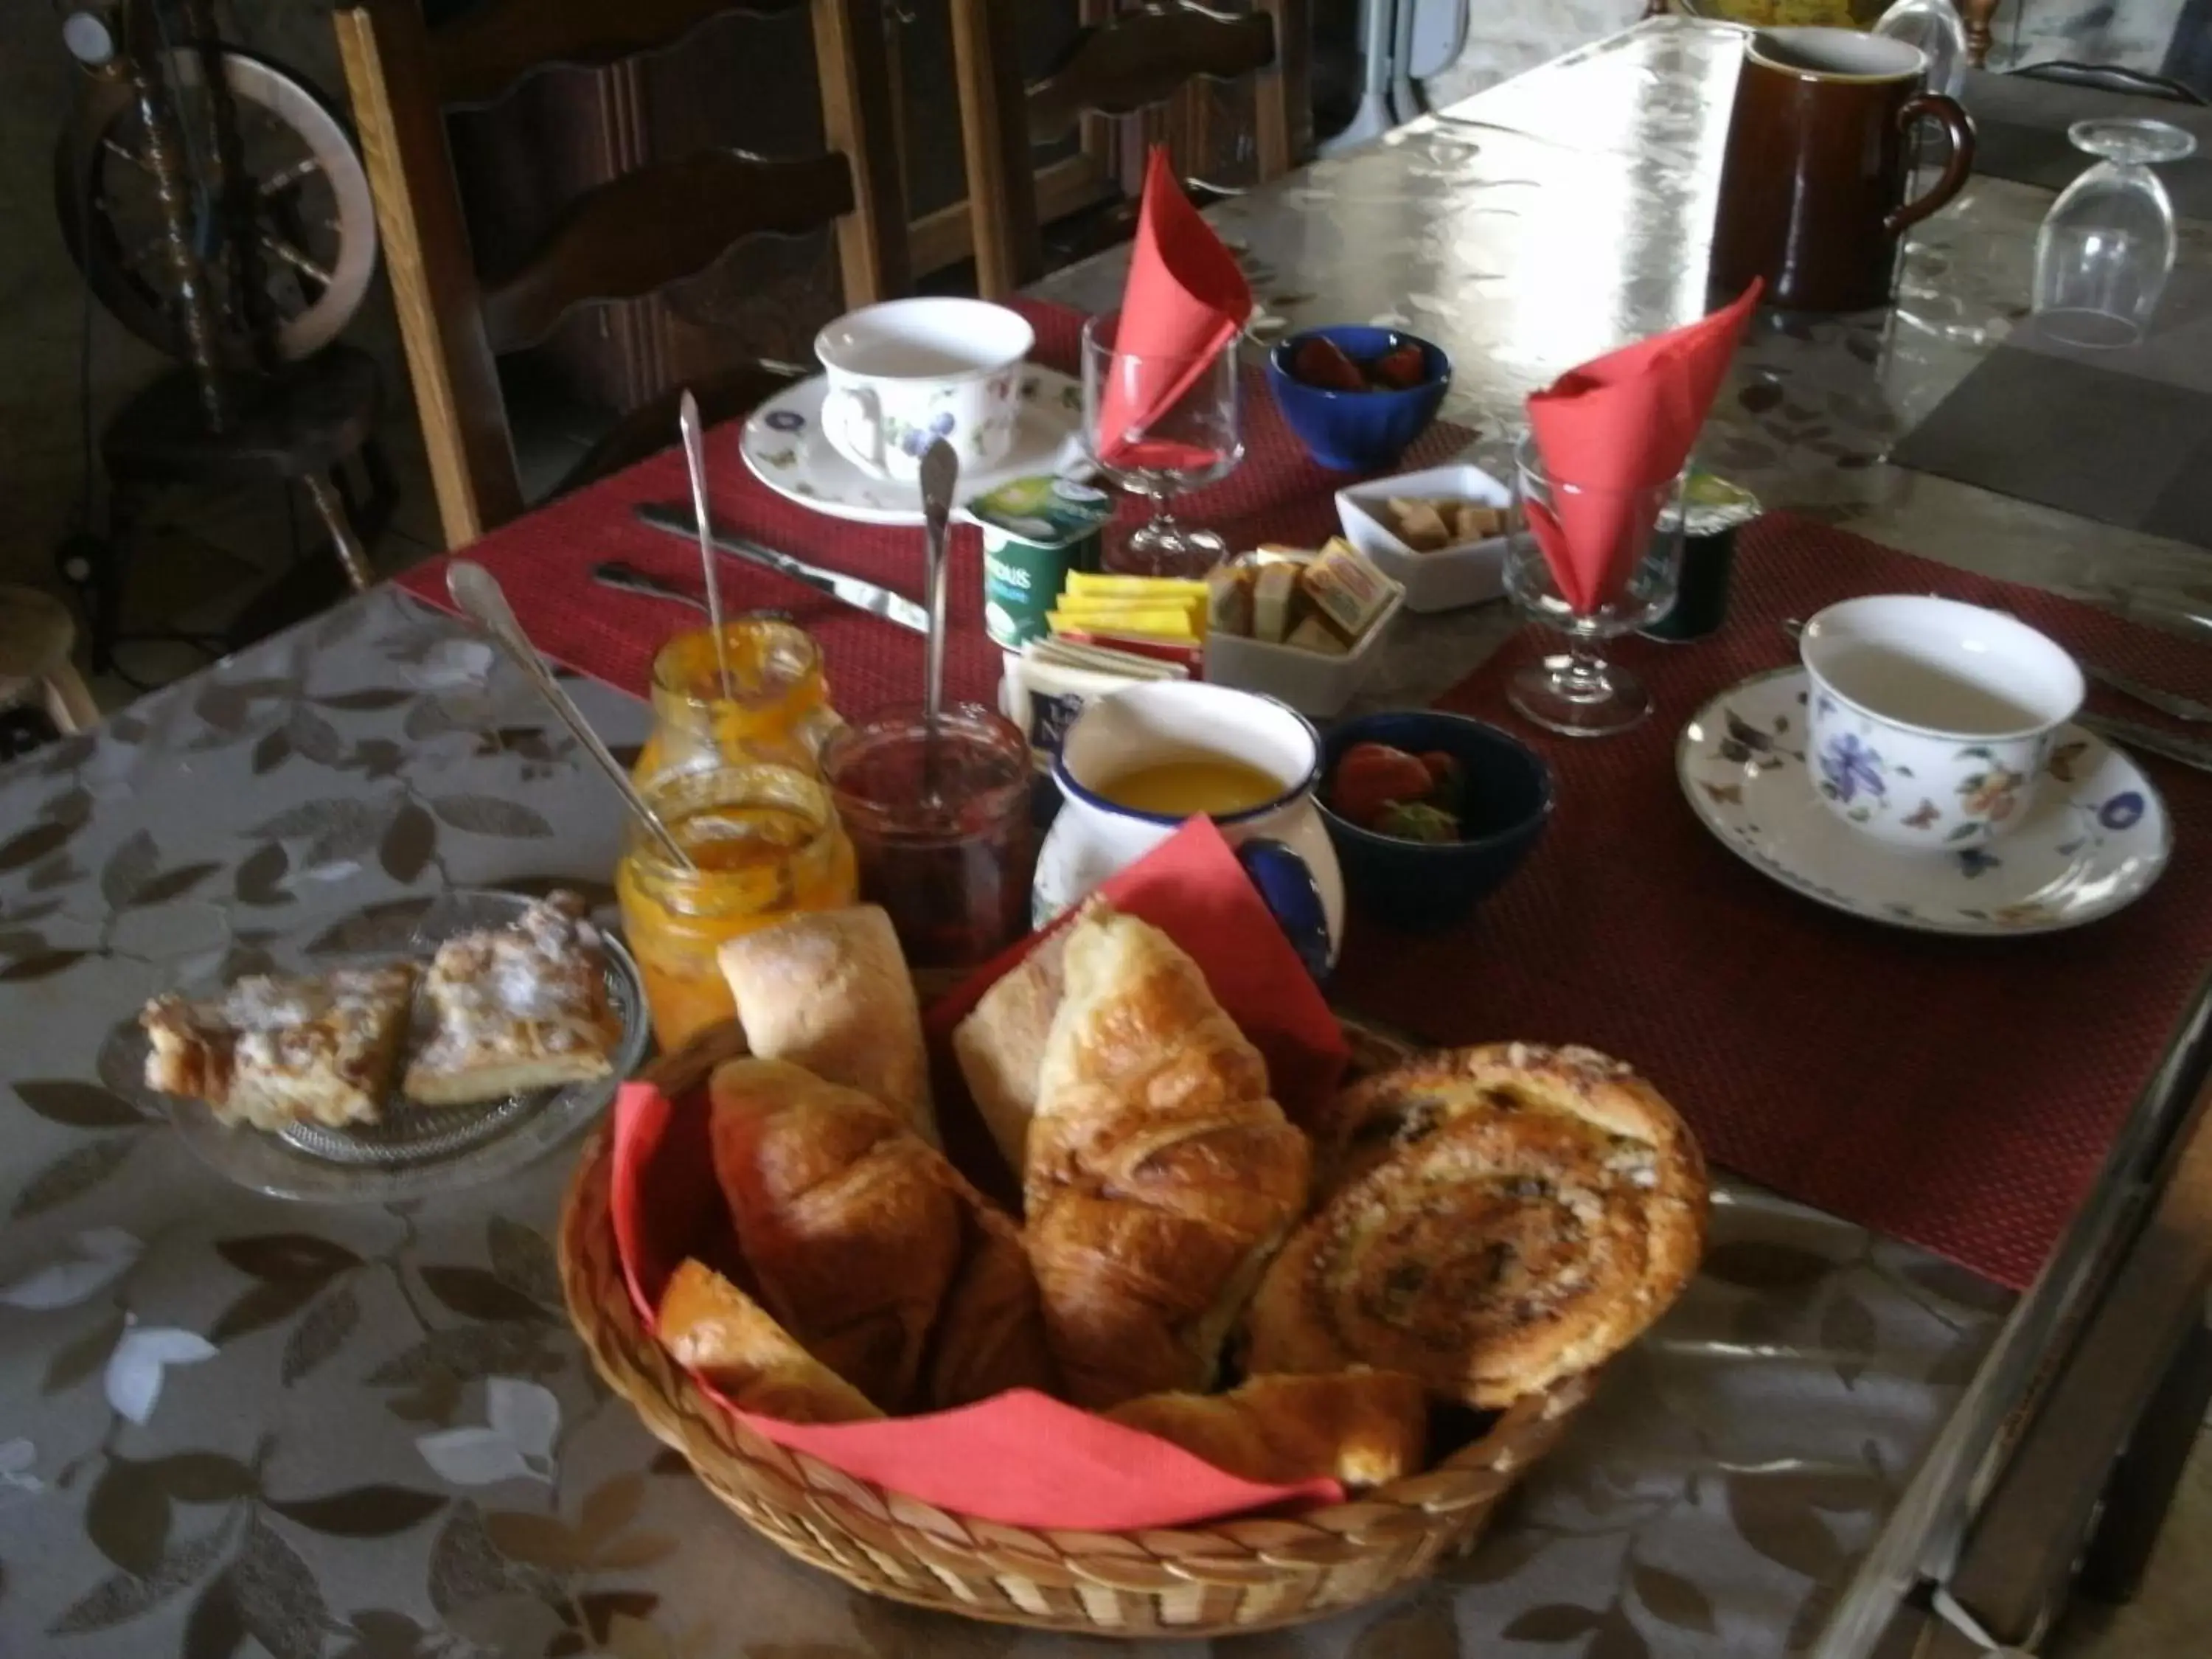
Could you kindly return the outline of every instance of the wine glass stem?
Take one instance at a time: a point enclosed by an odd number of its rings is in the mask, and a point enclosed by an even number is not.
[[[1556,668],[1555,679],[1563,695],[1577,701],[1597,701],[1611,694],[1609,666],[1588,639],[1577,634],[1569,634],[1565,660]]]

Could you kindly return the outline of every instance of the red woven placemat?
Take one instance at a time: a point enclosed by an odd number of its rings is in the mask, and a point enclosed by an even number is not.
[[[2030,938],[1966,939],[1914,933],[1836,914],[1784,890],[1735,857],[1694,818],[1676,783],[1672,755],[1680,726],[1709,696],[1795,658],[1778,622],[1867,592],[1934,592],[2014,610],[2089,659],[2212,700],[2212,653],[2057,597],[1936,565],[1811,521],[1771,514],[1743,535],[1729,627],[1711,640],[1682,647],[1623,641],[1617,653],[1649,679],[1659,711],[1631,734],[1583,741],[1539,734],[1508,709],[1503,680],[1554,636],[1525,635],[1439,701],[1442,706],[1497,721],[1534,742],[1558,772],[1554,818],[1528,865],[1460,931],[1415,940],[1355,926],[1334,989],[1340,999],[1449,1044],[1507,1037],[1587,1043],[1636,1062],[1681,1108],[1714,1160],[1784,1194],[1941,1254],[2015,1290],[2028,1284],[2083,1197],[2124,1119],[2150,1079],[2212,961],[2212,777],[2146,760],[2176,822],[2175,855],[2163,878],[2130,910],[2074,932]],[[2113,701],[2110,711],[2143,718],[2142,708]]]
[[[653,654],[671,635],[699,621],[665,601],[611,590],[589,580],[592,563],[616,559],[699,592],[702,579],[690,544],[636,523],[630,510],[639,501],[690,501],[681,453],[670,451],[488,534],[466,550],[500,580],[520,622],[539,649],[557,661],[636,696],[647,694]],[[1220,483],[1178,500],[1178,516],[1218,530],[1238,549],[1271,539],[1312,545],[1337,527],[1333,494],[1348,480],[1311,462],[1284,422],[1256,366],[1247,368],[1243,387],[1244,460]],[[791,504],[764,487],[745,467],[734,422],[706,435],[715,516],[729,527],[782,550],[919,597],[923,539],[921,530],[849,524]],[[920,635],[863,614],[783,577],[724,558],[718,571],[725,606],[784,608],[817,638],[824,651],[835,705],[848,716],[921,700],[924,655]],[[995,705],[1000,655],[981,630],[980,535],[959,527],[951,537],[946,672],[949,696]],[[1018,306],[1037,330],[1036,361],[1073,373],[1082,314],[1064,307],[1026,301]],[[1455,454],[1474,434],[1442,421],[1426,431],[1401,464],[1410,471]],[[441,558],[407,572],[399,584],[429,602],[449,609]],[[1141,520],[1141,503],[1122,501],[1121,519]]]

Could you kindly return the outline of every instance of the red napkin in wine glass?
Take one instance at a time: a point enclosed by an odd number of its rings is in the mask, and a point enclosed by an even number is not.
[[[1028,1390],[1011,1390],[957,1410],[860,1423],[802,1425],[726,1407],[763,1437],[849,1474],[957,1514],[1018,1527],[1112,1532],[1178,1526],[1261,1511],[1340,1501],[1343,1489],[1329,1479],[1277,1486],[1243,1480],[1164,1441]],[[1273,1091],[1292,1117],[1308,1121],[1334,1091],[1347,1054],[1336,1020],[1213,823],[1198,817],[1100,890],[1115,903],[1162,927],[1200,964],[1218,1000],[1267,1058]],[[672,1102],[650,1083],[625,1083],[616,1102],[611,1210],[618,1256],[635,1308],[649,1329],[667,1279],[689,1255],[741,1282],[746,1275],[713,1164],[706,1090]],[[943,1052],[951,1025],[1044,935],[1031,935],[932,1009],[926,1024],[940,1076],[958,1078]],[[949,1099],[939,1097],[948,1148],[961,1163]],[[976,1125],[977,1158],[998,1158]]]
[[[1605,355],[1565,374],[1527,400],[1529,416],[1546,472],[1554,483],[1580,486],[1583,493],[1558,492],[1550,512],[1535,501],[1526,502],[1528,523],[1563,597],[1581,615],[1593,611],[1626,588],[1647,542],[1656,511],[1645,492],[1665,483],[1680,471],[1695,442],[1764,283],[1757,280],[1735,301],[1701,319]]]
[[[1166,439],[1147,439],[1145,429],[1173,408],[1242,328],[1253,307],[1249,285],[1233,256],[1176,183],[1165,147],[1156,146],[1150,155],[1133,251],[1116,329],[1115,362],[1101,398],[1098,440],[1100,459],[1111,464],[1172,470],[1206,466],[1217,459],[1213,453]]]

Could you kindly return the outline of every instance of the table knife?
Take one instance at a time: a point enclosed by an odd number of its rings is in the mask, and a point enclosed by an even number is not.
[[[2139,721],[2094,714],[2081,714],[2074,722],[2111,743],[2154,754],[2197,770],[2212,772],[2212,744],[2177,735]]]
[[[865,579],[820,568],[756,542],[715,529],[710,538],[714,547],[721,553],[778,573],[826,593],[860,611],[926,635],[928,630],[927,613],[922,605]],[[632,510],[639,521],[653,528],[690,540],[696,538],[696,521],[691,513],[677,504],[640,503]]]

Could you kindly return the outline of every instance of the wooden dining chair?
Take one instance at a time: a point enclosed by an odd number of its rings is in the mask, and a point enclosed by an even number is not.
[[[1019,72],[1018,27],[1024,0],[950,0],[979,290],[988,298],[1004,295],[1044,275],[1045,259],[1033,159],[1036,147],[1067,137],[1089,118],[1156,112],[1199,82],[1250,81],[1255,99],[1254,160],[1259,183],[1280,177],[1301,159],[1310,141],[1308,0],[1255,0],[1252,10],[1231,13],[1177,0],[1153,0],[1089,26],[1048,75],[1024,87]]]
[[[857,306],[900,293],[908,286],[905,221],[894,137],[882,117],[890,100],[878,0],[489,0],[436,26],[425,25],[418,0],[352,0],[334,13],[340,53],[368,167],[444,532],[453,548],[518,515],[526,506],[495,359],[544,341],[567,313],[588,302],[637,299],[707,269],[737,242],[762,233],[790,236],[834,225],[845,303]],[[545,67],[604,67],[672,46],[710,19],[736,11],[761,16],[804,7],[811,10],[827,151],[802,160],[770,160],[732,149],[713,149],[650,163],[580,193],[527,256],[494,273],[477,270],[447,142],[447,112],[489,106]],[[563,486],[663,448],[676,434],[674,390],[626,416]],[[764,368],[745,365],[696,391],[709,422],[744,411],[782,382]]]

